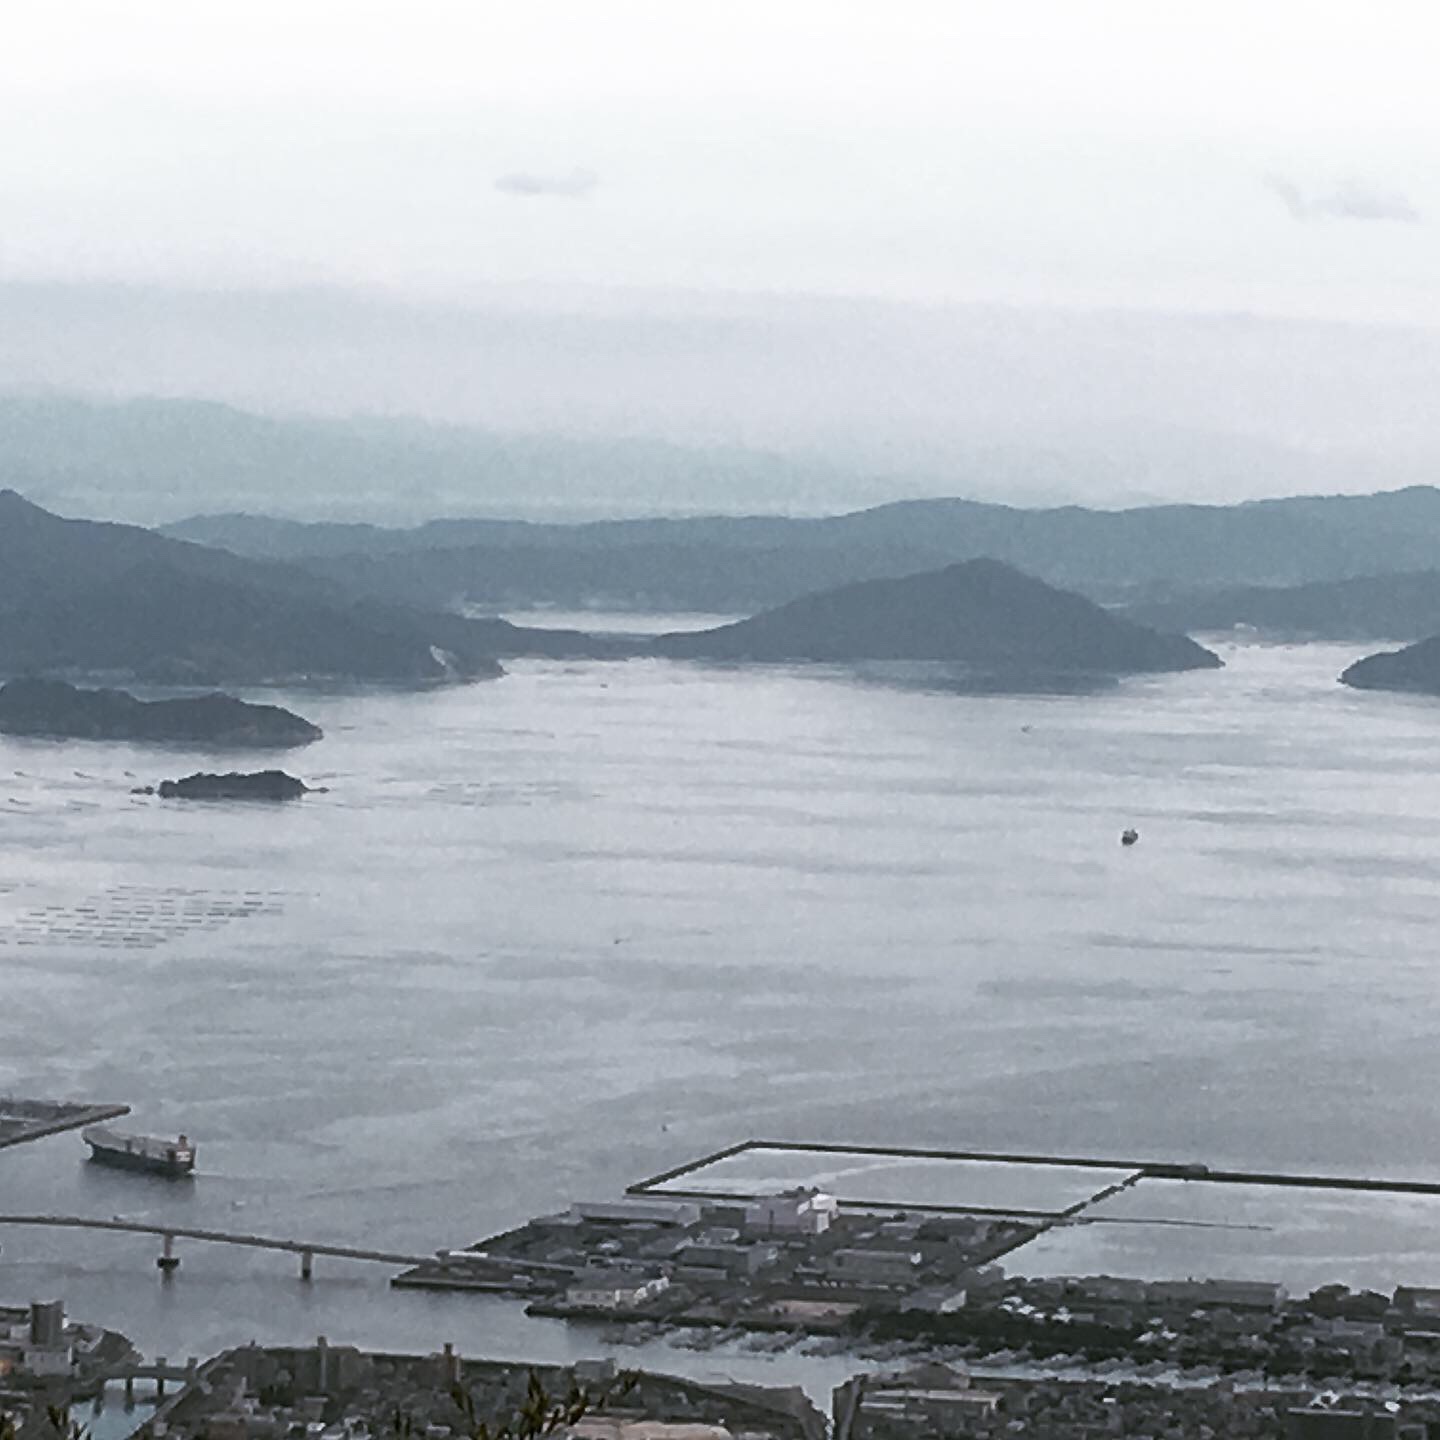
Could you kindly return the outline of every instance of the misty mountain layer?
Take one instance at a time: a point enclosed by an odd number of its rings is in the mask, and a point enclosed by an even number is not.
[[[0,281],[0,385],[41,408],[0,412],[0,474],[50,507],[147,522],[221,508],[400,522],[439,513],[576,517],[644,513],[829,513],[909,496],[964,495],[1023,504],[1203,500],[1402,487],[1440,474],[1440,419],[1432,405],[1440,332],[1418,327],[1340,324],[1241,314],[1198,314],[990,305],[922,305],[853,298],[520,286],[482,288],[462,300],[323,286],[281,291]],[[64,392],[137,404],[110,406],[58,399]]]

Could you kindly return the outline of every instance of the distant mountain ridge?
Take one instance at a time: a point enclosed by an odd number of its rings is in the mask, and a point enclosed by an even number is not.
[[[913,574],[969,559],[996,558],[1050,583],[1106,601],[1156,602],[1196,589],[1243,586],[1279,587],[1431,569],[1440,550],[1440,490],[1414,487],[1371,495],[1300,497],[1223,506],[1170,505],[1111,511],[1067,507],[1033,510],[959,499],[905,501],[829,517],[723,516],[613,521],[568,525],[462,519],[440,520],[409,530],[297,524],[251,516],[196,517],[168,528],[170,534],[256,556],[283,558],[366,595],[430,606],[466,601],[499,609],[537,605],[664,610],[753,611],[857,580]]]
[[[1111,675],[1220,667],[1219,658],[1184,636],[1162,634],[1109,613],[1083,597],[1059,590],[994,560],[979,559],[904,578],[863,581],[805,597],[743,621],[706,631],[670,633],[654,640],[654,649],[663,656],[738,661],[932,661],[956,663],[991,674],[1079,673]]]
[[[1185,594],[1166,601],[1136,603],[1124,608],[1126,616],[1157,628],[1193,633],[1247,628],[1270,640],[1413,640],[1440,632],[1440,570],[1386,574],[1284,587],[1231,587]]]

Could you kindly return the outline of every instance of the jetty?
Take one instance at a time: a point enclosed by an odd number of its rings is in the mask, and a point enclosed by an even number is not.
[[[105,1123],[130,1113],[130,1106],[121,1104],[99,1104],[7,1096],[0,1096],[0,1148],[17,1145],[69,1130]]]

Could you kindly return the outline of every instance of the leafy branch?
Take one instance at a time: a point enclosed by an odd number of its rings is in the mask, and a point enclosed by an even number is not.
[[[623,1372],[610,1385],[598,1390],[581,1386],[573,1378],[564,1396],[554,1396],[550,1392],[533,1369],[528,1375],[525,1399],[511,1416],[503,1420],[481,1417],[474,1393],[458,1382],[450,1388],[450,1396],[462,1418],[464,1435],[470,1440],[542,1440],[564,1427],[573,1425],[588,1414],[594,1414],[634,1389],[640,1376],[634,1372]],[[424,1429],[412,1417],[397,1408],[392,1417],[391,1428],[395,1440],[411,1440]]]

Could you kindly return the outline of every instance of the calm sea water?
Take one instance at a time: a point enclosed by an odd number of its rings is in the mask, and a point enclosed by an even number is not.
[[[861,684],[836,672],[709,669],[672,663],[517,663],[502,682],[417,695],[374,693],[284,697],[327,729],[322,743],[278,760],[329,791],[282,809],[171,804],[129,794],[132,785],[215,764],[215,756],[93,745],[0,741],[0,1091],[116,1099],[133,1105],[136,1128],[195,1136],[203,1174],[185,1187],[86,1166],[78,1137],[60,1137],[0,1154],[0,1210],[118,1214],[429,1252],[479,1236],[746,1136],[1068,1152],[1440,1178],[1431,1096],[1439,1089],[1440,703],[1347,691],[1333,681],[1353,650],[1227,648],[1227,670],[1141,680],[1092,698],[970,698]],[[502,1302],[388,1293],[385,1271],[323,1262],[304,1288],[286,1257],[182,1244],[182,1271],[162,1286],[148,1238],[0,1232],[0,1299],[64,1295],[72,1312],[127,1330],[146,1350],[180,1356],[244,1338],[341,1340],[541,1356],[595,1348]]]

